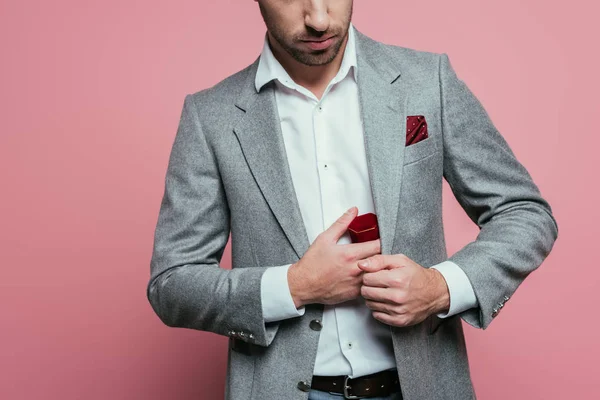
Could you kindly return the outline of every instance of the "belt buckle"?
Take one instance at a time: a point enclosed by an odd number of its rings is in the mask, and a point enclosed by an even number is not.
[[[348,393],[348,389],[352,387],[348,385],[348,382],[349,376],[345,376],[344,383],[343,391],[344,399],[359,399],[366,398],[363,396],[359,396],[351,395]]]

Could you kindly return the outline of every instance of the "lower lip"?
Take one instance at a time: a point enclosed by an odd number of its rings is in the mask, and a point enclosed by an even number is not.
[[[320,42],[314,41],[304,41],[304,42],[310,49],[315,50],[323,50],[329,47],[333,42],[333,37],[332,37]]]

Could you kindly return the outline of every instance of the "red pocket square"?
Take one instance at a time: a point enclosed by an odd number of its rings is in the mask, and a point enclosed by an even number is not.
[[[374,213],[365,213],[367,214],[358,215],[350,224],[348,228],[351,237],[352,243],[363,242],[378,239],[379,237],[379,231],[378,227],[377,218]]]
[[[406,142],[406,146],[411,145],[428,138],[427,123],[424,115],[416,115],[414,116],[407,116]]]

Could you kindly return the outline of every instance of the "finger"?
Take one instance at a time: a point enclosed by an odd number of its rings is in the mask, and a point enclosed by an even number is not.
[[[358,266],[364,270],[368,272],[374,272],[384,268],[389,269],[401,268],[415,263],[405,255],[401,253],[398,254],[388,255],[375,255],[364,260],[359,261]],[[382,262],[385,265],[381,265]]]
[[[386,313],[377,311],[372,311],[372,316],[379,321],[389,325],[393,325],[394,318],[390,315]]]
[[[322,232],[322,236],[323,235],[333,242],[337,242],[342,235],[347,231],[348,227],[353,220],[356,216],[358,211],[357,207],[354,206],[349,209],[343,214],[326,230]]]
[[[385,313],[389,315],[393,315],[397,314],[393,309],[391,305],[384,302],[380,302],[367,300],[365,302],[368,308],[372,310],[373,311],[381,312]]]
[[[381,250],[381,244],[380,239],[377,239],[369,241],[354,243],[342,244],[343,249],[341,250],[351,252],[355,257],[357,261],[361,260],[374,255],[380,254]]]
[[[376,272],[387,268],[391,260],[389,255],[376,254],[363,260],[358,261],[357,266],[366,272]]]
[[[364,284],[361,288],[361,295],[364,299],[372,301],[385,302],[389,302],[389,289],[385,288],[366,286]]]
[[[401,327],[405,327],[414,325],[418,323],[413,316],[407,313],[397,314],[396,315],[383,312],[379,311],[373,311],[372,316],[376,319],[387,324]]]
[[[381,271],[370,273],[372,272],[365,272],[363,275],[363,285],[374,287],[385,288],[392,287],[393,279],[392,272],[394,271],[388,270],[381,270]]]

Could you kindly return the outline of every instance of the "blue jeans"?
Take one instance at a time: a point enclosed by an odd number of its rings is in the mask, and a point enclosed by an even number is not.
[[[339,394],[333,394],[328,392],[320,391],[313,389],[311,389],[309,393],[308,400],[342,400],[344,399],[343,395]],[[373,397],[364,400],[395,400],[400,399],[400,392],[394,393],[389,396],[383,397]]]

